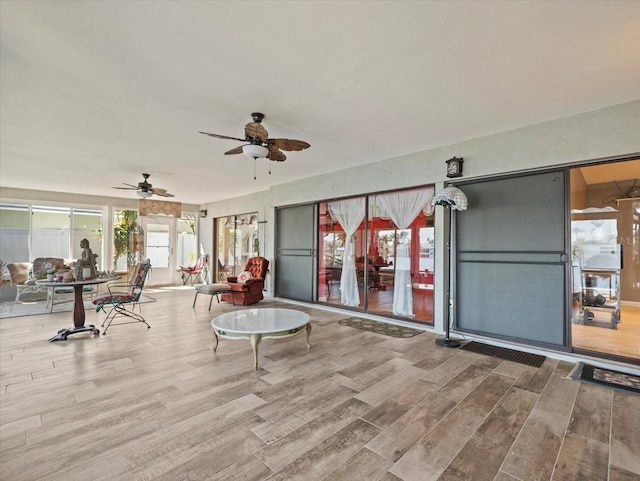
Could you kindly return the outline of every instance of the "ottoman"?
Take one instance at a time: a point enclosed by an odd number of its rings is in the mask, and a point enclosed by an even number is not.
[[[196,291],[194,299],[193,306],[195,309],[195,305],[198,294],[205,294],[211,296],[211,299],[209,305],[209,311],[210,311],[213,298],[214,294],[216,296],[218,303],[220,303],[219,294],[221,293],[230,291],[231,287],[225,283],[214,283],[212,284],[205,284],[196,286]]]

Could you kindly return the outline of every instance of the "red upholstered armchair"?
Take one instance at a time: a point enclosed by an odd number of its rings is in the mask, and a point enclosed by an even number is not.
[[[258,302],[264,298],[262,292],[264,288],[264,282],[270,261],[262,257],[249,258],[244,271],[250,273],[251,277],[242,282],[246,276],[244,272],[236,276],[231,276],[227,278],[226,282],[231,287],[231,291],[226,292],[221,295],[221,301],[228,302],[240,305],[249,305]]]

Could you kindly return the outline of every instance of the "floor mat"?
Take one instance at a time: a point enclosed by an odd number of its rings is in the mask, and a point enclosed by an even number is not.
[[[462,346],[460,349],[481,354],[483,354],[518,363],[534,367],[540,367],[546,358],[545,356],[523,352],[492,345],[471,341]]]
[[[576,379],[603,385],[610,387],[621,389],[635,393],[640,394],[640,376],[611,370],[587,364],[584,364]]]
[[[346,318],[338,321],[339,324],[367,331],[399,338],[408,338],[423,333],[424,331],[407,327],[366,319],[351,317],[353,318]]]

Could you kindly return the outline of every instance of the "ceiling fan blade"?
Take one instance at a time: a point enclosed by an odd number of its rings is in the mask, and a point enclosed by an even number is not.
[[[240,146],[225,152],[225,155],[231,155],[243,153],[243,146]]]
[[[131,188],[139,188],[136,186],[131,184],[125,183],[123,181],[123,185],[125,185]]]
[[[199,131],[199,133],[212,137],[224,139],[235,140],[239,141],[244,142],[247,140],[233,137],[210,133]]]
[[[245,132],[246,136],[252,138],[256,138],[263,142],[267,142],[268,134],[266,130],[260,123],[256,122],[252,122],[245,125]]]
[[[267,157],[269,160],[276,161],[282,161],[286,160],[286,155],[282,152],[279,149],[275,144],[270,144],[272,145],[268,145],[269,153]]]
[[[175,197],[175,195],[167,192],[166,190],[160,191],[155,190],[154,189],[153,194],[164,197]]]
[[[175,197],[174,194],[168,193],[166,189],[160,188],[150,188],[149,191],[150,192],[155,195],[166,197]]]
[[[133,186],[129,187],[115,187],[115,186],[111,188],[125,190],[137,190],[137,187]]]
[[[265,141],[270,145],[276,145],[279,149],[287,151],[298,151],[303,150],[310,147],[310,144],[306,142],[298,140],[281,138],[274,139],[269,139]]]

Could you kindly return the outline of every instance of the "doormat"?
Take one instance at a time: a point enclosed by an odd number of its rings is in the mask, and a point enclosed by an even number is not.
[[[635,393],[640,394],[640,376],[611,370],[586,364],[584,364],[577,378],[581,380],[598,384],[604,385],[609,387],[621,389]]]
[[[358,329],[372,332],[398,338],[407,338],[415,336],[424,332],[425,331],[420,330],[388,323],[353,317],[354,318],[346,318],[338,321],[339,324]]]
[[[539,367],[542,365],[546,358],[545,356],[523,352],[492,345],[471,341],[461,347],[460,349],[490,356],[534,367]]]

